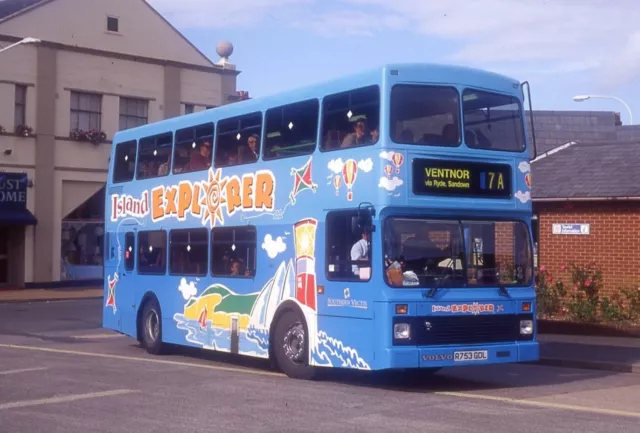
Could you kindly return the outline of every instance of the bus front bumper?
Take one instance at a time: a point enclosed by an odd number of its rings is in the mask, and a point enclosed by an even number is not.
[[[504,363],[533,362],[539,360],[539,343],[535,341],[508,343],[480,345],[441,346],[429,347],[395,347],[386,349],[384,355],[385,359],[380,360],[381,368],[427,368],[472,365],[482,365]]]

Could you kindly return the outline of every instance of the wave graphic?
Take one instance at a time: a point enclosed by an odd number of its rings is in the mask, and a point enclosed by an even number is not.
[[[264,351],[268,351],[269,345],[269,330],[257,328],[250,326],[247,333],[247,339],[254,342]]]
[[[317,345],[312,352],[312,358],[315,364],[319,366],[348,368],[366,370],[371,369],[367,362],[359,356],[357,350],[345,345],[341,341],[329,336],[323,331],[319,331],[317,335]]]

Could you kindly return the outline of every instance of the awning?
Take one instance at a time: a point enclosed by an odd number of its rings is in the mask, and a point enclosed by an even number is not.
[[[26,209],[22,210],[0,210],[0,225],[9,225],[20,226],[35,225],[37,224],[37,220],[33,214],[29,210]]]

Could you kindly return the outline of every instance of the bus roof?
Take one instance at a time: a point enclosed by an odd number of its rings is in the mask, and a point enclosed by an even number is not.
[[[410,81],[422,81],[479,85],[480,82],[489,88],[519,88],[520,82],[511,77],[486,70],[464,66],[450,65],[431,63],[392,63],[312,84],[268,95],[221,106],[212,109],[154,122],[126,130],[116,132],[113,141],[119,142],[137,139],[141,136],[146,136],[186,127],[185,123],[195,125],[256,111],[262,111],[267,107],[275,107],[306,99],[320,98],[324,95],[350,90],[356,87],[381,84],[385,76],[392,71],[396,71],[400,79]]]

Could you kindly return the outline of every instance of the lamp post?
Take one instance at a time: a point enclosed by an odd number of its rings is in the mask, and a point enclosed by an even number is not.
[[[574,102],[582,102],[592,98],[611,99],[616,100],[623,104],[627,109],[630,117],[629,124],[633,124],[632,115],[631,109],[630,108],[623,100],[619,98],[614,96],[594,95],[578,95],[573,97]]]
[[[36,38],[31,37],[27,37],[15,43],[1,49],[0,48],[0,52],[1,52],[5,51],[22,44],[36,44],[41,42],[41,40]]]

